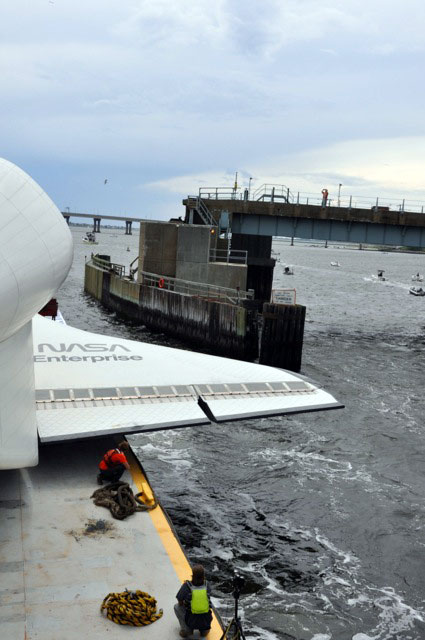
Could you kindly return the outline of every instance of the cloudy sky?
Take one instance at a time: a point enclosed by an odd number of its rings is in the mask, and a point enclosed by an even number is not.
[[[254,189],[265,183],[285,184],[293,190],[316,194],[325,186],[333,197],[342,182],[342,193],[425,200],[424,26],[425,3],[420,0],[151,0],[15,0],[1,5],[0,118],[2,155],[28,171],[47,191],[61,209],[165,219],[182,214],[181,199],[201,186],[232,185],[236,170],[243,187],[251,176]]]

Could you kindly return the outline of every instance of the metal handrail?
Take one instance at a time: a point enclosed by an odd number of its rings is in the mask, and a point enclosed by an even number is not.
[[[111,262],[100,258],[96,255],[91,255],[91,261],[95,267],[96,266],[105,271],[116,274],[120,277],[126,277],[126,267],[120,264]]]
[[[205,224],[209,225],[210,226],[214,226],[214,220],[212,215],[209,210],[200,197],[197,200],[198,209],[199,213],[203,219]]]
[[[243,197],[244,189],[239,187],[235,189],[231,187],[200,187],[198,197],[205,199],[242,199]],[[195,196],[188,196],[191,197],[197,197]]]
[[[296,192],[291,191],[286,185],[266,183],[254,190],[244,187],[234,188],[230,187],[200,187],[198,196],[189,196],[189,198],[216,199],[226,200],[231,199],[242,199],[252,201],[277,201],[295,204],[308,204],[316,206],[336,207],[352,209],[369,209],[377,211],[388,211],[401,213],[410,212],[417,212],[424,213],[425,204],[420,201],[397,197],[390,198],[366,196],[342,195],[340,190],[336,189],[335,196],[330,196],[324,203],[320,193]]]
[[[245,291],[238,288],[234,289],[211,284],[189,281],[144,271],[140,271],[141,282],[150,286],[154,286],[189,295],[211,298],[222,298],[233,304],[238,304],[243,300],[254,298],[254,290]],[[122,278],[128,277],[132,281],[138,268],[132,269],[131,267],[138,258],[136,258],[131,262],[128,276],[126,276],[126,267],[120,264],[111,262],[98,257],[97,255],[92,254],[91,258],[88,262],[101,269],[106,272],[113,273]],[[247,261],[247,251],[239,250],[229,250],[228,253],[241,254],[246,255],[235,256],[234,261]],[[226,249],[222,251],[226,254]],[[229,263],[234,260],[229,259]]]
[[[272,203],[276,200],[282,200],[288,203],[292,203],[296,200],[290,189],[286,185],[272,184],[263,184],[254,191],[252,198],[254,200],[261,201],[270,200]]]
[[[134,275],[138,272],[139,260],[139,256],[138,256],[130,263],[129,268],[129,275],[130,279],[134,279]],[[136,267],[133,267],[133,266],[136,261],[137,263]]]
[[[217,249],[211,248],[209,256],[210,262],[218,262],[242,264],[246,265],[247,263],[248,252],[245,250],[223,249]]]
[[[194,208],[200,216],[205,224],[209,226],[214,226],[215,224],[214,218],[200,196],[192,196],[188,195],[188,200],[194,200]]]
[[[164,276],[148,272],[143,271],[138,273],[141,277],[141,284],[182,294],[199,297],[224,300],[232,304],[239,305],[242,301],[254,298],[254,290],[246,291],[238,289],[233,289],[205,283],[195,282],[185,280],[168,276]]]

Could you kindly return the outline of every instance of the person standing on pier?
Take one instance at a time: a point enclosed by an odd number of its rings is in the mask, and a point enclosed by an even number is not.
[[[322,192],[322,207],[326,207],[327,205],[328,195],[328,190],[325,188],[323,188],[321,194]]]
[[[98,484],[102,485],[104,481],[110,483],[118,482],[125,470],[129,470],[130,468],[124,452],[128,452],[130,448],[127,441],[122,441],[117,447],[106,452],[99,464],[99,472],[97,479]]]
[[[204,567],[200,564],[192,566],[192,581],[185,581],[179,590],[176,596],[178,603],[174,606],[174,610],[180,624],[180,637],[186,637],[192,634],[195,629],[199,629],[201,637],[206,637],[210,631],[212,616],[210,601],[210,589],[205,577]]]

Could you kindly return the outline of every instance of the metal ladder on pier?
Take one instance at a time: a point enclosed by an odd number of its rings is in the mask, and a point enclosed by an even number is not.
[[[188,196],[188,204],[189,208],[196,212],[199,216],[205,225],[212,226],[216,224],[214,220],[212,215],[202,199],[198,196]]]

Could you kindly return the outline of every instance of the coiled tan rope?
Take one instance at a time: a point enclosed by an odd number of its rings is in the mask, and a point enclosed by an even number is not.
[[[137,511],[143,511],[150,510],[156,507],[157,503],[156,499],[152,505],[147,505],[142,502],[140,498],[144,492],[139,492],[135,496],[128,483],[120,481],[115,483],[110,484],[103,488],[97,489],[91,496],[97,506],[103,506],[110,509],[111,514],[114,518],[122,520]]]
[[[105,611],[107,618],[120,625],[143,626],[148,625],[160,618],[163,614],[163,609],[157,610],[157,604],[156,599],[145,592],[139,590],[131,591],[126,590],[125,592],[117,593],[109,593],[104,599],[101,606],[101,613]]]

